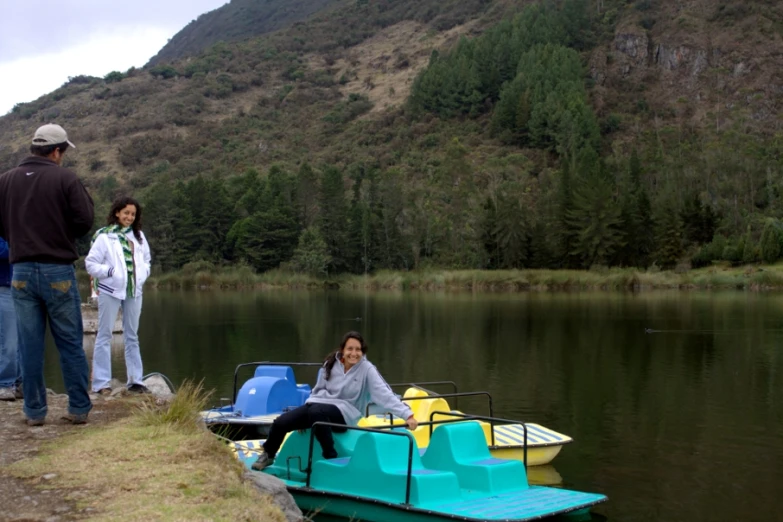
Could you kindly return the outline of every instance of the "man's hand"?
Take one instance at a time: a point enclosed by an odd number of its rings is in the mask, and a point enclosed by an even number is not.
[[[418,427],[418,423],[416,419],[415,419],[413,415],[411,415],[406,421],[407,426],[409,430],[414,430]]]

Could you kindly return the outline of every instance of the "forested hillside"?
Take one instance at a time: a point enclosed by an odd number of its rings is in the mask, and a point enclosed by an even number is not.
[[[0,119],[0,160],[9,165],[23,154],[27,137],[40,122],[54,120],[66,126],[79,148],[71,160],[104,210],[115,193],[133,192],[143,200],[145,225],[159,269],[176,269],[189,262],[245,263],[260,271],[277,268],[314,273],[368,272],[380,269],[636,266],[681,267],[724,261],[735,264],[777,260],[781,254],[781,151],[780,117],[783,14],[776,3],[764,1],[544,0],[537,2],[474,0],[454,1],[360,0],[331,8],[279,32],[236,43],[217,43],[196,57],[96,78],[76,77],[60,89]]]

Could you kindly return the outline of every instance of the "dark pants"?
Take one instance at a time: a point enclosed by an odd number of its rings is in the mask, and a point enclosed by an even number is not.
[[[269,458],[274,458],[282,443],[287,433],[297,430],[310,429],[315,422],[328,422],[338,424],[347,424],[338,407],[330,404],[308,403],[291,411],[282,414],[274,420],[268,437],[264,444],[264,450]],[[315,428],[315,436],[322,448],[323,456],[328,459],[337,457],[331,428],[327,426],[319,426]],[[335,428],[335,432],[344,432],[345,429]]]

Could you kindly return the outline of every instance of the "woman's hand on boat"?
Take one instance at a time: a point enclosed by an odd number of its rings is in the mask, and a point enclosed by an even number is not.
[[[411,415],[406,421],[406,423],[408,427],[408,429],[413,430],[417,429],[418,423],[416,419],[415,419],[413,415]]]

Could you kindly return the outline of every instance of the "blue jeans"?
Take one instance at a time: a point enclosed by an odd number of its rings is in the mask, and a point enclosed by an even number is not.
[[[104,388],[109,387],[112,376],[111,367],[111,350],[112,330],[120,308],[122,306],[123,328],[127,381],[127,385],[138,384],[143,384],[142,377],[143,370],[138,339],[138,330],[142,305],[142,296],[134,298],[128,296],[124,301],[101,292],[98,297],[98,329],[96,337],[93,359],[92,388],[96,393]]]
[[[21,361],[19,355],[19,349],[17,325],[17,320],[11,295],[11,287],[0,286],[0,388],[7,388],[16,386],[22,382],[21,373]]]
[[[88,365],[83,346],[83,327],[79,294],[73,266],[32,262],[14,264],[12,287],[12,295],[18,319],[20,350],[22,361],[24,412],[29,419],[43,419],[47,413],[47,396],[43,373],[44,357],[44,342],[47,319],[59,353],[64,382],[69,399],[69,412],[76,415],[88,413],[92,407],[88,392]]]

